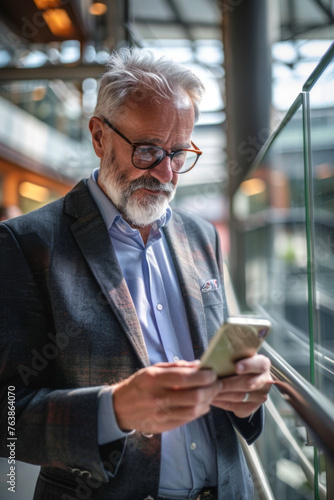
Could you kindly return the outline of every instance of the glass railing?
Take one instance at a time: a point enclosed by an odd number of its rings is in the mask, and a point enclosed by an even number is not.
[[[334,144],[334,43],[315,69],[285,117],[259,153],[248,176],[241,184],[232,201],[233,217],[240,254],[238,276],[232,276],[237,295],[245,310],[250,310],[270,318],[273,324],[273,329],[267,343],[293,370],[298,376],[319,391],[334,413]],[[306,420],[297,416],[294,408],[283,399],[278,391],[273,390],[272,395],[276,416],[269,412],[266,428],[258,446],[275,498],[303,499],[326,498],[328,460],[315,444]],[[277,426],[279,417],[289,432],[290,441]]]
[[[279,353],[305,377],[309,380],[309,346],[308,341],[309,329],[307,312],[308,308],[307,291],[307,258],[304,177],[302,116],[302,100],[299,96],[274,136],[268,148],[258,162],[254,171],[241,185],[233,200],[234,216],[238,221],[238,229],[241,236],[240,243],[243,247],[246,290],[246,302],[251,308],[264,309],[277,323],[277,328],[285,324],[278,335],[271,335],[270,342]],[[297,350],[299,357],[294,356]]]
[[[314,72],[304,86],[305,128],[305,134],[307,141],[306,159],[308,176],[307,191],[310,226],[309,237],[309,251],[311,268],[310,281],[312,304],[310,303],[314,349],[314,384],[326,393],[329,398],[334,402],[334,386],[333,381],[334,363],[333,359],[334,347],[334,66],[333,51],[328,51],[318,70]]]

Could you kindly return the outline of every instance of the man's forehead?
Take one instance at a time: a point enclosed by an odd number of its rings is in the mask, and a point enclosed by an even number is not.
[[[181,109],[187,109],[193,106],[192,102],[188,94],[184,91],[180,91],[174,94],[163,96],[156,92],[152,90],[143,87],[137,89],[129,95],[124,103],[125,106],[131,109],[139,109],[144,107],[169,106],[172,108]]]
[[[163,98],[152,92],[144,95],[142,100],[136,99],[128,99],[119,110],[114,124],[124,132],[125,129],[129,137],[132,142],[154,144],[163,146],[166,142],[170,142],[174,148],[180,149],[190,147],[190,138],[192,134],[194,125],[194,108],[190,99],[185,93],[176,95],[169,98]]]

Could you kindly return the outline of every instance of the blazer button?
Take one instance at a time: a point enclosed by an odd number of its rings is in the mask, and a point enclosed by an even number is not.
[[[72,473],[79,476],[81,473],[80,469],[76,468],[73,468],[69,467],[68,470]]]
[[[81,470],[80,476],[83,478],[89,479],[93,476],[92,475],[89,471],[85,470],[83,470],[82,472]]]
[[[148,438],[152,438],[153,436],[153,434],[147,433],[142,433],[144,432],[141,433],[143,437]],[[148,498],[143,500],[148,500],[148,499],[150,500],[151,496],[150,498],[148,497],[146,497]],[[153,498],[152,500],[154,500]]]

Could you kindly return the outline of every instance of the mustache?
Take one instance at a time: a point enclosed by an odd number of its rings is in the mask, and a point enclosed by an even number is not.
[[[155,191],[162,191],[168,193],[173,193],[175,189],[174,183],[170,182],[165,184],[152,177],[153,178],[140,178],[133,181],[131,183],[129,186],[129,194],[131,194],[135,191],[139,189],[147,189]]]

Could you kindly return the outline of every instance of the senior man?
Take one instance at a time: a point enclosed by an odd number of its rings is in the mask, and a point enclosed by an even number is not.
[[[237,362],[235,376],[219,380],[211,370],[199,370],[197,360],[227,314],[219,241],[215,228],[208,222],[169,207],[180,176],[192,170],[202,153],[192,140],[192,134],[204,88],[199,79],[190,71],[166,59],[155,59],[149,51],[124,49],[111,55],[101,80],[95,113],[89,124],[95,153],[100,159],[100,168],[61,199],[41,209],[0,225],[1,299],[1,364],[2,408],[6,406],[7,387],[16,388],[16,459],[42,466],[35,493],[34,500],[85,499],[107,500],[182,499],[252,499],[252,483],[236,434],[236,428],[250,444],[260,435],[263,422],[262,406],[272,385],[268,359],[260,355]],[[2,411],[3,435],[7,434],[7,418]],[[6,442],[2,439],[2,454],[6,455]]]

